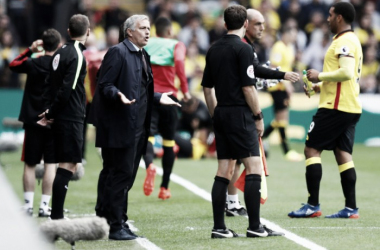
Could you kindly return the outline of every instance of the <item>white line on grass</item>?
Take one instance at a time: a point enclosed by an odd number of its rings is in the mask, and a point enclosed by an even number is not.
[[[285,237],[294,242],[308,249],[317,250],[326,250],[326,248],[322,247],[311,241],[295,234],[282,228],[278,225],[274,223],[263,218],[260,219],[266,225],[273,230],[278,231],[285,233],[284,237]],[[172,172],[170,179],[174,182],[182,186],[197,195],[210,202],[211,202],[211,194],[203,189],[200,188],[191,182],[173,173]],[[157,166],[157,174],[162,175],[163,169]],[[140,163],[140,167],[145,168],[145,166]]]
[[[376,229],[380,229],[380,227],[290,227],[288,228],[300,229],[304,229],[302,228],[309,229],[319,229],[323,230],[327,229],[328,230],[345,229],[361,229],[359,230],[367,229],[371,229],[369,230]]]

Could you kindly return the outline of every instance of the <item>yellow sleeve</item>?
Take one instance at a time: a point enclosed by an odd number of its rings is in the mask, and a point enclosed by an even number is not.
[[[338,70],[330,72],[323,72],[319,73],[318,78],[322,81],[337,82],[341,82],[349,80],[353,78],[354,77],[355,67],[355,58],[350,56],[341,56],[339,59],[339,66],[340,66]]]

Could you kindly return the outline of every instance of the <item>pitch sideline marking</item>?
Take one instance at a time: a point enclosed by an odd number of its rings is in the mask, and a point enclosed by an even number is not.
[[[285,233],[284,237],[308,249],[317,250],[325,250],[327,249],[305,238],[299,236],[293,233],[282,228],[278,225],[274,223],[263,218],[260,218],[263,223],[273,230],[278,231]],[[170,179],[174,182],[187,189],[197,195],[210,202],[211,202],[211,194],[203,189],[200,188],[193,183],[179,176],[172,172]],[[162,177],[163,169],[159,167],[156,168],[158,174]],[[145,166],[140,163],[140,167],[145,168]]]

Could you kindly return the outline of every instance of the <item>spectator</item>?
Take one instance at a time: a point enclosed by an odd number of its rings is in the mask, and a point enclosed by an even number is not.
[[[375,47],[371,46],[372,47],[367,47],[364,51],[364,57],[362,69],[362,72],[360,80],[360,92],[363,93],[374,93],[379,92],[379,83],[378,83],[376,78],[376,74],[379,70],[379,62],[378,62],[376,57],[378,54],[377,50]]]
[[[215,21],[213,28],[209,31],[209,34],[210,44],[214,43],[217,40],[224,36],[227,32],[226,28],[224,27],[224,23],[223,16],[219,16]]]
[[[187,53],[185,63],[185,68],[186,76],[188,80],[190,92],[193,94],[201,93],[202,89],[200,84],[202,79],[203,74],[203,70],[205,66],[205,56],[199,53],[199,49],[197,45],[198,44],[192,43],[188,46]]]
[[[14,39],[12,34],[10,30],[4,30],[0,39],[0,87],[11,88],[20,88],[19,74],[11,71],[8,66],[19,54],[19,50],[18,46],[14,43]]]
[[[205,54],[208,49],[209,45],[209,37],[207,32],[201,25],[201,21],[200,17],[195,17],[190,20],[188,25],[184,26],[180,33],[178,35],[178,39],[183,42],[188,47],[190,43],[195,42],[197,45],[199,49],[202,54]]]

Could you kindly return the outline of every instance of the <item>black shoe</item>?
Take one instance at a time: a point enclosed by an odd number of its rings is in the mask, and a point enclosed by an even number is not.
[[[268,232],[264,229],[263,225],[260,224],[258,229],[253,230],[249,228],[247,228],[247,232],[246,236],[249,237],[266,237],[268,236]]]
[[[228,209],[228,206],[226,209],[226,216],[232,217],[235,216],[248,216],[246,209],[243,207],[242,207],[238,209],[236,208]]]
[[[131,235],[137,238],[145,238],[143,236],[139,236],[135,234],[132,230],[129,229],[131,228],[126,228],[124,227],[125,230]]]
[[[123,228],[119,230],[114,232],[110,232],[109,235],[109,239],[114,240],[133,240],[139,237],[137,237],[137,236],[128,229],[124,228]]]
[[[239,237],[239,235],[232,230],[230,229],[212,229],[211,239],[212,238],[228,238]]]
[[[281,236],[286,235],[282,232],[277,232],[272,230],[268,228],[264,225],[263,226],[264,230],[268,233],[268,236]]]

